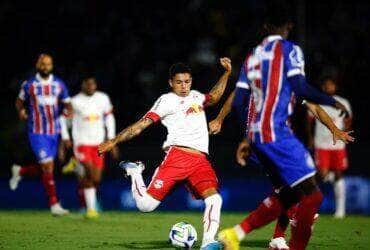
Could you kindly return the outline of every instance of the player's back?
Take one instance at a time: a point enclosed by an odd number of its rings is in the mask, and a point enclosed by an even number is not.
[[[64,84],[61,79],[53,75],[50,75],[48,80],[43,80],[38,74],[37,76],[32,77],[23,83],[19,96],[19,98],[27,102],[28,106],[28,115],[29,113],[28,122],[29,132],[37,134],[41,134],[54,135],[60,133],[60,128],[58,120],[60,109],[60,101],[64,101],[68,99],[68,93]]]
[[[288,77],[298,74],[304,74],[304,65],[303,54],[299,47],[288,41],[284,40],[279,36],[269,36],[260,44],[255,48],[251,54],[247,57],[245,65],[247,74],[247,78],[251,86],[253,97],[253,113],[250,128],[253,142],[266,143],[275,141],[290,136],[291,132],[287,124],[287,120],[289,116],[289,106],[293,92]]]

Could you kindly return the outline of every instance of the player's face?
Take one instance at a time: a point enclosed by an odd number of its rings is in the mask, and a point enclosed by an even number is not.
[[[97,88],[97,84],[95,79],[93,78],[89,78],[85,80],[84,80],[82,84],[82,90],[85,94],[89,95],[93,95],[95,92]]]
[[[177,73],[173,78],[169,80],[170,86],[172,87],[172,91],[179,96],[185,97],[185,96],[189,95],[192,83],[192,78],[190,74],[188,73]]]
[[[323,88],[323,91],[330,95],[334,95],[335,94],[337,90],[337,86],[333,80],[330,79],[325,81],[322,88]]]
[[[38,72],[39,72],[42,77],[46,77],[49,76],[53,69],[53,61],[51,57],[47,55],[44,55],[39,58],[37,63],[36,66]]]

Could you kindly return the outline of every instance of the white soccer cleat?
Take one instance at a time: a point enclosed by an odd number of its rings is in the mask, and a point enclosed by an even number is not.
[[[334,218],[338,219],[342,219],[345,218],[345,213],[342,211],[336,211],[334,215]]]
[[[54,216],[61,216],[69,214],[69,210],[63,208],[60,204],[61,203],[57,203],[53,205],[50,208],[51,214]]]
[[[145,166],[142,162],[138,161],[139,162],[133,162],[123,161],[119,163],[119,167],[123,169],[125,172],[127,176],[131,176],[133,174],[141,174],[145,168]]]
[[[20,175],[21,166],[14,164],[13,165],[11,169],[12,175],[12,176],[9,181],[9,185],[11,190],[13,191],[17,189],[18,185],[22,178]]]
[[[289,250],[289,247],[286,242],[284,238],[282,237],[277,237],[279,238],[275,238],[271,239],[271,240],[269,244],[269,249],[272,250]]]

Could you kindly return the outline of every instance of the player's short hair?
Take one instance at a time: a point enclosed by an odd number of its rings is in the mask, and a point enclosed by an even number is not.
[[[265,24],[270,25],[277,27],[280,27],[292,21],[291,7],[290,6],[285,0],[270,0],[266,6],[264,14],[264,20]]]
[[[326,82],[330,80],[331,81],[336,85],[338,85],[337,78],[331,75],[324,75],[326,76],[322,76],[320,80],[320,85],[323,86]]]
[[[183,73],[189,73],[190,75],[192,74],[191,69],[187,64],[179,62],[172,65],[169,70],[169,79],[172,79],[176,74]]]

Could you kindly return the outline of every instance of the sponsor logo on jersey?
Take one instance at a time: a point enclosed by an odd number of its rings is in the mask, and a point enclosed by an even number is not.
[[[99,115],[95,114],[89,114],[88,116],[84,117],[84,120],[91,122],[93,122],[99,120],[100,116],[99,118]]]
[[[186,115],[193,114],[198,114],[202,112],[203,112],[204,108],[203,110],[203,107],[197,104],[193,104],[187,109],[186,114]]]

